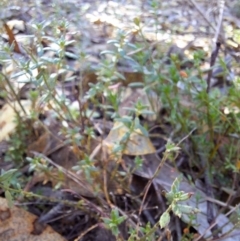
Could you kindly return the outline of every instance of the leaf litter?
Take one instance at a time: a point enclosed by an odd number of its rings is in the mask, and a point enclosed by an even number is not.
[[[0,150],[6,150],[6,143],[16,130],[15,112],[22,115],[19,105],[22,104],[29,115],[30,107],[41,112],[44,120],[37,118],[33,126],[35,133],[22,141],[27,143],[27,156],[39,158],[39,166],[34,168],[32,173],[27,171],[29,164],[24,164],[22,174],[31,181],[24,181],[25,190],[51,197],[56,201],[41,200],[38,206],[38,197],[30,198],[31,205],[27,205],[29,199],[20,197],[18,202],[25,206],[39,217],[39,222],[51,224],[67,240],[115,240],[98,217],[105,217],[109,212],[111,205],[118,207],[129,220],[119,227],[123,240],[127,239],[126,226],[136,227],[138,222],[128,214],[141,207],[142,191],[153,176],[165,149],[166,141],[174,128],[169,126],[164,115],[160,115],[163,104],[154,96],[152,101],[147,94],[128,86],[136,82],[144,83],[147,75],[146,71],[136,71],[131,62],[119,61],[117,69],[119,73],[116,83],[120,83],[124,93],[130,92],[129,98],[124,95],[119,107],[119,115],[123,117],[138,99],[145,99],[145,103],[155,113],[149,120],[149,115],[143,116],[144,121],[150,125],[154,131],[147,137],[139,128],[130,134],[119,163],[111,156],[114,145],[129,133],[129,128],[123,126],[116,128],[117,123],[103,119],[102,124],[94,118],[83,118],[82,127],[94,124],[95,136],[88,140],[78,138],[81,128],[71,135],[65,131],[80,119],[70,117],[71,121],[56,118],[57,106],[48,102],[49,96],[44,96],[44,84],[41,91],[42,102],[37,105],[22,99],[15,103],[12,99],[4,99],[5,103],[1,109],[1,121]],[[89,91],[89,85],[98,83],[98,62],[101,58],[100,53],[105,50],[113,51],[115,47],[107,45],[107,41],[117,37],[119,28],[129,32],[129,41],[134,45],[142,42],[137,36],[133,18],[140,18],[144,25],[143,29],[146,40],[152,43],[149,47],[153,55],[169,56],[171,45],[175,42],[185,58],[190,58],[191,50],[200,48],[209,53],[211,40],[208,36],[216,30],[213,24],[216,16],[214,12],[217,3],[191,0],[182,5],[177,1],[163,2],[155,14],[159,19],[158,30],[166,30],[164,34],[160,31],[156,34],[153,28],[155,23],[149,4],[141,2],[135,5],[130,2],[124,5],[119,2],[99,2],[93,5],[90,1],[77,2],[70,0],[68,4],[62,1],[56,6],[57,1],[46,2],[40,1],[37,7],[30,1],[14,7],[7,6],[5,13],[1,13],[1,19],[5,21],[9,28],[5,27],[7,34],[3,33],[3,40],[11,45],[14,41],[20,44],[21,31],[26,34],[22,37],[21,46],[15,45],[14,50],[19,61],[27,57],[32,52],[43,51],[31,42],[33,31],[28,24],[29,19],[37,24],[45,19],[55,22],[63,15],[70,23],[67,29],[69,39],[73,38],[76,42],[66,47],[66,69],[58,69],[54,61],[59,47],[53,50],[53,43],[51,38],[54,34],[51,24],[47,23],[45,33],[48,37],[41,40],[45,49],[42,58],[50,63],[32,69],[31,73],[23,73],[18,77],[20,67],[4,63],[4,73],[8,75],[16,93],[24,93],[20,96],[29,97],[29,90],[35,90],[27,83],[38,79],[38,71],[45,69],[51,74],[53,83],[58,82],[55,91],[68,97],[62,105],[62,118],[66,113],[64,107],[73,104],[79,94],[79,82],[81,82],[83,93]],[[153,225],[166,209],[164,198],[159,194],[161,190],[168,190],[175,179],[180,173],[175,167],[165,163],[158,174],[153,180],[148,194],[149,200],[142,214],[138,218],[141,222],[148,221]],[[212,202],[219,206],[218,200],[207,196],[203,191],[205,187],[197,177],[194,183],[185,178],[180,189],[195,194],[191,199],[182,203],[198,208],[201,212],[195,215],[196,219],[191,224],[198,236],[195,240],[212,235],[207,217],[208,213],[207,203]],[[84,159],[86,154],[92,158],[94,167],[98,168],[90,180],[85,172],[76,172],[71,168]],[[224,226],[223,231],[225,234],[234,227],[226,214],[219,214],[216,219],[217,226]],[[231,6],[226,6],[227,9],[224,16],[224,24],[235,23],[239,28],[239,22],[236,18],[236,11],[231,15]],[[79,51],[79,42],[86,50],[90,68],[76,59],[82,50]],[[94,103],[79,101],[76,111],[85,111],[94,109]],[[7,224],[8,229],[0,232],[10,238],[16,228]],[[143,161],[138,169],[134,169],[134,156],[141,156]],[[184,90],[188,86],[183,82],[179,89],[183,92],[183,106],[192,100],[185,99]],[[190,220],[184,214],[178,228],[183,229]],[[219,87],[220,80],[217,73],[211,87]],[[181,160],[188,158],[181,153],[176,160],[180,167]],[[239,45],[233,40],[231,47],[234,51],[239,50]],[[238,240],[233,235],[240,230],[236,230],[226,240]],[[171,232],[179,236],[177,228],[172,225]],[[30,235],[31,231],[24,227],[25,234]],[[33,226],[34,219],[25,222]],[[103,116],[104,110],[99,109],[99,116]],[[78,144],[71,142],[71,138],[78,140]],[[56,186],[61,188],[57,191],[53,191]],[[48,7],[55,4],[56,9]],[[64,200],[61,204],[55,200]],[[79,201],[81,207],[76,210]],[[203,16],[204,9],[209,9]],[[179,70],[186,68],[179,65]],[[13,213],[13,218],[20,215]],[[169,221],[176,224],[176,219]],[[226,105],[225,111],[231,109]],[[153,207],[157,207],[157,215]],[[233,54],[235,60],[239,57]],[[188,74],[182,74],[186,79]],[[66,76],[69,80],[65,82]]]

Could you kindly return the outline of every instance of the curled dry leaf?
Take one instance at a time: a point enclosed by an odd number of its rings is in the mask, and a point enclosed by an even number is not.
[[[25,241],[29,240],[42,241],[67,241],[63,237],[54,231],[50,226],[46,225],[42,225],[37,223],[37,217],[34,215],[24,210],[25,209],[18,208],[14,206],[10,209],[7,202],[5,198],[0,198],[0,240],[17,241]]]
[[[124,147],[122,153],[123,154],[136,156],[140,155],[144,155],[154,153],[156,152],[155,148],[148,137],[144,135],[140,129],[136,129],[131,133],[129,138],[126,142],[126,143],[123,142]],[[124,136],[125,135],[130,132],[129,128],[123,124],[118,122],[116,122],[110,132],[106,139],[104,140],[104,144],[107,148],[109,154],[113,154],[113,150],[116,144],[119,143]]]

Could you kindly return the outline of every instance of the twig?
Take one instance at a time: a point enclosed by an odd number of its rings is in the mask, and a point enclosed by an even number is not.
[[[190,0],[190,1],[192,4],[200,14],[205,20],[214,31],[216,31],[215,25],[214,27],[212,23],[209,19],[208,19],[199,7],[195,1],[196,0]]]
[[[74,238],[74,241],[78,241],[82,239],[80,238],[83,238],[87,233],[96,228],[99,227],[99,224],[96,224],[90,227],[79,235],[75,240]]]
[[[214,39],[214,43],[217,43],[219,36],[219,35],[223,38],[222,34],[220,34],[221,27],[222,27],[223,16],[225,4],[225,0],[221,0],[219,3],[219,16],[218,23],[215,34]]]
[[[60,170],[69,178],[83,188],[83,190],[85,190],[88,192],[90,192],[89,188],[81,181],[79,177],[70,171],[52,161],[51,159],[42,154],[37,152],[31,151],[36,157],[42,158]],[[81,195],[81,199],[87,204],[95,210],[95,212],[100,213],[103,217],[104,215],[103,213],[96,205],[89,201]],[[103,199],[99,196],[98,195],[99,201],[100,199],[103,203]],[[104,203],[105,205],[105,202]]]
[[[144,203],[146,199],[147,195],[152,183],[153,183],[155,177],[157,176],[164,165],[166,161],[169,156],[167,152],[164,152],[163,157],[161,160],[161,161],[153,175],[149,180],[145,188],[144,189],[144,195],[142,201],[142,203],[139,210],[139,216],[140,216],[143,210]],[[187,138],[192,134],[195,129],[193,129],[189,134],[182,139],[181,139],[177,145],[178,146]],[[137,227],[138,229],[138,226]]]
[[[42,224],[46,224],[51,222],[51,219],[56,218],[57,214],[59,214],[59,212],[63,209],[64,205],[65,204],[59,203],[57,204],[51,209],[46,213],[42,215],[38,218],[37,222]]]
[[[146,198],[151,185],[152,184],[154,179],[159,173],[161,169],[166,161],[168,157],[168,153],[165,152],[161,161],[152,177],[150,178],[145,188],[144,189],[144,194],[142,202],[139,210],[139,214],[138,215],[140,216],[143,210],[144,203]],[[139,228],[139,224],[138,222],[137,229],[138,230]],[[156,229],[158,228],[156,227],[155,227]]]
[[[200,158],[202,166],[205,169],[204,174],[204,178],[206,186],[206,195],[209,197],[214,198],[213,190],[212,188],[210,174],[210,169],[208,160],[206,160],[200,153]],[[209,224],[210,225],[214,223],[215,224],[216,222],[215,216],[216,217],[215,211],[215,207],[213,203],[209,201],[207,201],[207,220]],[[214,232],[219,229],[218,228],[217,225],[214,225],[211,229],[214,239],[218,237],[218,234]]]
[[[212,74],[212,70],[217,58],[221,45],[221,43],[219,42],[217,42],[216,45],[215,51],[214,49],[211,55],[210,63],[210,67],[207,78],[207,93],[209,93],[211,81]]]
[[[229,235],[236,227],[236,226],[235,224],[232,228],[220,237],[219,238],[211,239],[212,241],[223,240],[223,238],[229,237],[231,235]],[[204,236],[207,232],[208,231],[212,229],[217,223],[215,222],[213,222],[208,228],[205,232],[200,235],[195,239],[192,241],[200,241]],[[239,208],[239,203],[237,206],[232,209],[225,215],[226,217],[230,215],[231,213],[235,211]]]

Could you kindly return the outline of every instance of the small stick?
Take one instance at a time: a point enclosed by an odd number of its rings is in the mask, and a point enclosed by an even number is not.
[[[207,92],[208,94],[210,89],[210,85],[212,74],[212,68],[214,65],[216,61],[219,51],[221,44],[222,43],[218,42],[216,43],[216,47],[214,51],[212,52],[210,62],[210,70],[208,71],[207,82]]]
[[[221,0],[219,3],[220,7],[219,5],[219,16],[218,23],[215,34],[214,39],[214,43],[218,43],[217,42],[219,38],[220,35],[221,38],[224,38],[223,34],[220,34],[221,29],[223,20],[223,16],[225,5],[225,0]],[[220,39],[222,40],[224,39]]]

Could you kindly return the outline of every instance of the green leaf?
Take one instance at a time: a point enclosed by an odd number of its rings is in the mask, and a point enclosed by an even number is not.
[[[65,54],[66,57],[69,57],[75,60],[79,58],[78,57],[76,54],[69,52],[66,51]]]
[[[145,137],[146,137],[150,136],[148,135],[148,131],[139,123],[139,124],[135,126],[135,129],[140,129],[142,133]]]
[[[100,54],[100,55],[109,54],[114,55],[114,52],[109,50],[104,50],[106,51],[102,51]]]
[[[143,110],[141,111],[142,115],[151,115],[155,114],[155,112],[151,110]]]
[[[141,167],[143,164],[143,159],[138,156],[134,159],[134,162],[136,166],[137,167]]]
[[[135,17],[134,20],[133,20],[135,25],[138,26],[140,25],[140,18],[139,17]]]
[[[128,86],[134,88],[138,87],[139,88],[143,88],[144,86],[145,85],[141,82],[132,82],[134,83],[129,83]]]
[[[117,220],[118,224],[121,224],[126,218],[123,216],[119,217]]]
[[[116,236],[118,236],[120,232],[118,228],[119,227],[112,227],[111,229],[112,233]]]
[[[125,76],[122,74],[118,72],[115,72],[115,76],[116,76],[121,79],[124,80],[126,80]]]
[[[110,224],[112,220],[108,218],[102,218],[104,222],[107,226],[110,226]]]
[[[166,197],[170,204],[171,202],[172,204],[172,202],[174,198],[174,194],[170,191],[171,192],[166,192],[164,191],[163,193],[165,197]]]
[[[11,208],[13,206],[13,202],[12,197],[9,191],[7,189],[5,192],[5,197],[8,203],[8,206]]]
[[[125,124],[131,124],[132,122],[132,117],[128,116],[124,116],[120,118],[116,118],[115,121],[124,123]],[[113,128],[114,129],[112,130],[117,129],[123,126],[120,124],[118,125],[117,126]]]
[[[128,132],[124,134],[120,140],[120,143],[125,143],[129,140],[130,136],[130,133]]]
[[[187,193],[180,193],[176,199],[176,201],[185,201],[191,198],[193,194],[194,193],[191,192]]]
[[[164,228],[169,224],[170,220],[170,216],[168,212],[164,212],[161,216],[160,220],[159,221],[160,227],[163,228]]]
[[[107,44],[112,44],[119,43],[119,41],[114,39],[115,40],[109,40],[108,39]]]
[[[11,169],[1,174],[0,178],[0,182],[6,182],[10,181],[10,180],[16,172],[18,170],[16,169]]]
[[[171,191],[174,195],[175,194],[179,192],[180,183],[182,180],[182,175],[181,175],[175,179],[171,187]]]
[[[120,144],[118,144],[118,143],[114,145],[113,149],[113,153],[118,153],[123,151],[124,146]]]
[[[200,210],[196,208],[186,205],[184,205],[178,204],[177,207],[178,205],[178,209],[182,212],[180,213],[189,214],[195,214],[200,212]]]
[[[178,204],[174,203],[172,203],[172,212],[177,216],[180,218],[181,218],[182,214],[181,209],[180,209]]]

